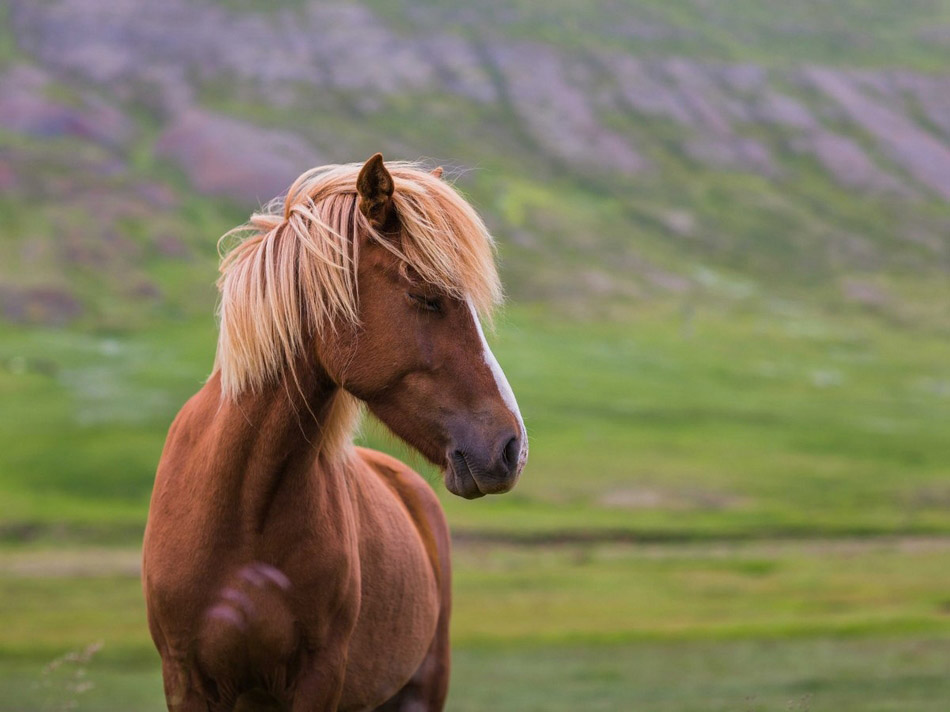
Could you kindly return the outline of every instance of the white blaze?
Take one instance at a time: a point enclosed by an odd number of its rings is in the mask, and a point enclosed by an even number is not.
[[[518,472],[522,469],[527,458],[528,448],[526,429],[513,391],[504,373],[487,342],[476,309],[469,299],[468,304],[482,347],[484,361],[490,368],[500,395],[517,421],[520,431],[521,449],[518,464]]]

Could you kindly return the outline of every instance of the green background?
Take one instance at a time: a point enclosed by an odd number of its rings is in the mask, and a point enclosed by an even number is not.
[[[196,83],[196,102],[206,109],[303,136],[336,160],[359,160],[382,148],[388,157],[438,159],[492,226],[509,299],[489,338],[518,398],[532,443],[530,462],[515,492],[470,503],[450,496],[434,471],[369,420],[359,440],[401,456],[425,473],[442,499],[455,535],[454,673],[449,710],[943,711],[950,702],[950,205],[919,185],[911,197],[870,193],[840,185],[814,160],[793,149],[793,137],[769,124],[744,125],[741,131],[769,146],[781,171],[775,175],[698,163],[681,150],[687,130],[661,118],[625,113],[599,115],[603,125],[631,138],[652,164],[647,173],[628,175],[571,163],[538,143],[509,95],[486,105],[433,91],[385,97],[366,109],[350,91],[300,92],[301,104],[281,109],[234,79]],[[0,286],[60,285],[83,309],[74,320],[0,320],[0,710],[161,710],[159,662],[148,638],[138,577],[138,553],[151,485],[167,426],[210,371],[214,350],[215,240],[254,208],[245,201],[199,194],[183,171],[155,149],[164,120],[142,97],[122,95],[65,72],[46,91],[77,106],[91,93],[120,105],[138,131],[131,143],[112,149],[69,135],[31,135],[0,127],[0,158],[16,165],[20,182],[0,192]],[[371,1],[364,6],[400,37],[418,38],[438,29],[485,47],[504,41],[540,45],[582,61],[606,49],[657,62],[668,58],[764,69],[770,86],[798,97],[824,124],[850,137],[906,185],[914,183],[866,134],[793,80],[792,68],[817,65],[856,72],[947,74],[950,45],[921,40],[931,28],[950,28],[950,4],[942,1],[750,2],[477,2],[463,15],[445,3]],[[1,11],[0,68],[41,63],[7,9]],[[629,18],[675,30],[648,42],[609,31]],[[167,189],[172,207],[157,209],[128,192],[145,182]],[[219,4],[243,17],[270,16],[270,3],[235,0]],[[873,259],[839,251],[845,235],[858,235]],[[157,249],[167,234],[182,242],[186,259]],[[681,235],[669,221],[684,210],[694,228]],[[908,111],[932,136],[940,135],[912,106]],[[119,156],[121,171],[91,170]],[[102,221],[121,238],[113,250]],[[855,283],[871,298],[850,298]]]

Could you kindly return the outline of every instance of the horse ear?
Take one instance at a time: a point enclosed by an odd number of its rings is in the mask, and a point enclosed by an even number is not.
[[[439,166],[437,167],[431,171],[431,175],[432,175],[438,179],[441,179],[443,175],[443,167]]]
[[[392,197],[394,190],[394,183],[391,175],[384,165],[382,153],[375,153],[363,166],[357,179],[357,191],[360,197],[359,208],[374,228],[379,229],[386,225],[392,212]]]

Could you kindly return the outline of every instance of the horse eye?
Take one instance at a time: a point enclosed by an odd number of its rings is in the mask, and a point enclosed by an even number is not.
[[[437,298],[432,298],[417,294],[407,293],[411,301],[425,310],[441,314],[442,308],[441,300]]]

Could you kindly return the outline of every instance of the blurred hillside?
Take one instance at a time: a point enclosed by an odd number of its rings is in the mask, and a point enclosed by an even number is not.
[[[137,538],[166,426],[212,367],[216,239],[314,164],[365,159],[374,152],[443,164],[498,235],[510,306],[496,348],[520,397],[532,438],[532,465],[517,493],[473,508],[445,500],[460,529],[551,532],[567,527],[658,536],[950,531],[946,430],[950,411],[950,1],[758,3],[743,1],[429,3],[418,0],[273,4],[261,1],[13,0],[0,9],[0,389],[0,535],[19,539],[65,522]],[[371,427],[371,444],[395,447]]]
[[[447,494],[436,472],[368,421],[360,440],[403,457],[431,479],[454,532],[453,710],[627,710],[946,712],[950,690],[950,258],[950,0],[357,0],[1,0],[0,5],[0,691],[0,711],[163,709],[159,664],[147,632],[139,577],[140,543],[155,469],[170,420],[212,369],[217,238],[315,164],[363,160],[373,153],[443,165],[497,234],[509,303],[490,338],[517,395],[532,444],[527,470],[513,493],[470,503]]]
[[[208,270],[216,237],[312,164],[363,159],[377,149],[394,158],[429,157],[456,169],[453,176],[489,219],[502,245],[508,289],[516,299],[547,302],[582,313],[669,299],[685,304],[787,298],[878,313],[893,321],[946,328],[950,243],[950,4],[922,0],[775,3],[729,2],[472,2],[452,8],[420,0],[288,3],[278,10],[260,1],[13,0],[5,6],[0,56],[1,315],[10,322],[131,328],[145,319],[208,311]]]

